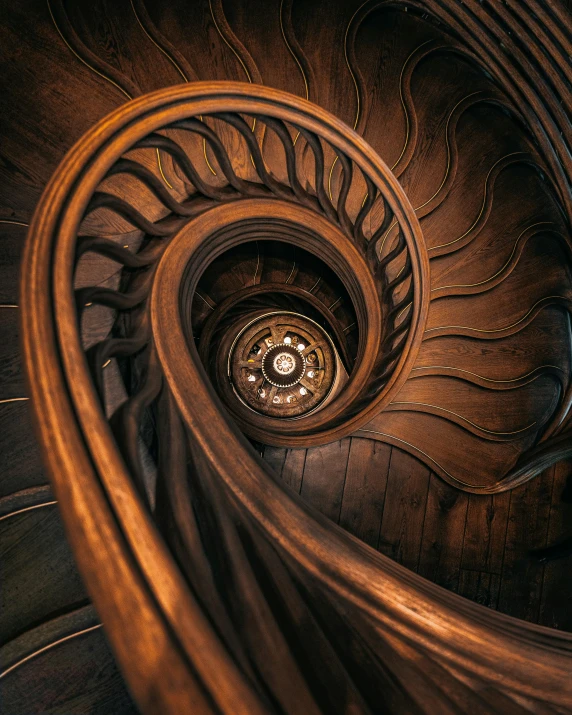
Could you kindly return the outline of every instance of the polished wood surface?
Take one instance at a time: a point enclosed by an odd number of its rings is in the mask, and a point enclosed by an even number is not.
[[[565,492],[571,473],[569,462],[554,466],[541,476],[512,491],[494,495],[468,495],[445,483],[420,462],[397,448],[356,436],[318,449],[302,450],[266,447],[263,456],[279,477],[306,500],[335,522],[377,550],[441,586],[486,606],[523,619],[568,631],[572,630],[572,617],[569,610],[570,594],[568,572],[572,555],[543,563],[531,557],[530,553],[568,538],[572,505]]]
[[[7,575],[2,686],[11,708],[130,712],[131,707],[65,542],[55,501],[59,500],[71,545],[136,700],[145,712],[249,711],[276,706],[285,711],[566,712],[569,639],[564,635],[517,625],[396,570],[333,525],[409,570],[465,598],[524,620],[570,631],[570,11],[566,3],[31,1],[6,9],[0,260],[2,342],[0,373],[4,499],[0,503]],[[80,259],[73,286],[88,305],[83,314],[80,346],[69,303],[71,248],[54,276],[54,312],[28,309],[24,340],[29,357],[42,333],[42,354],[30,360],[25,385],[19,343],[18,272],[28,222],[47,182],[67,149],[113,109],[148,92],[184,82],[234,80],[242,83],[239,95],[267,99],[269,86],[310,100],[342,120],[336,125],[348,148],[353,127],[386,163],[400,198],[393,208],[413,226],[412,256],[420,245],[428,254],[412,267],[418,299],[399,392],[317,436],[329,413],[316,413],[308,430],[241,424],[288,490],[271,480],[225,418],[221,420],[200,366],[182,371],[185,342],[177,343],[164,305],[156,298],[154,330],[172,400],[162,398],[157,406],[171,446],[187,428],[200,445],[174,450],[160,473],[181,473],[181,459],[194,459],[202,503],[219,505],[194,527],[180,476],[161,491],[153,419],[142,422],[146,450],[138,455],[129,419],[140,413],[129,407],[152,364],[145,353],[127,371],[103,343],[118,333],[115,313],[151,285],[128,280],[148,259],[146,231],[170,237],[189,220],[191,225],[208,206],[187,204],[190,183],[168,149],[176,141],[218,198],[228,176],[211,135],[193,138],[181,129],[167,129],[159,149],[151,142],[125,157],[145,168],[111,176],[99,187],[114,199],[104,199],[83,224],[83,232],[100,237]],[[304,313],[304,291],[313,291],[316,267],[253,250],[221,257],[230,275],[217,278],[196,268],[197,290],[183,313],[198,336],[212,313],[293,306]],[[378,284],[374,260],[401,245],[390,220],[363,255],[364,268],[333,266],[345,291],[324,279],[310,308],[325,318],[346,354],[374,366],[371,347],[391,309],[345,289],[371,272],[376,288],[400,279],[407,264],[397,260]],[[306,208],[320,211],[341,236],[351,235],[363,209],[361,251],[390,214],[366,202],[369,188],[363,177],[348,184],[345,159],[326,141],[320,180],[316,156],[299,128],[290,129],[299,187],[316,197]],[[239,187],[263,183],[271,194],[293,179],[286,167],[283,141],[259,116],[253,129],[258,147],[244,141],[235,127],[219,119],[206,120],[220,139]],[[66,391],[77,397],[81,375],[80,347],[87,348],[118,450],[91,389],[67,412]],[[27,287],[35,282],[37,306],[47,295],[46,242],[28,246]],[[63,664],[102,668],[104,686],[57,686]],[[44,410],[44,450],[57,493],[47,487],[38,445],[30,433],[28,395],[37,414]],[[58,172],[60,188],[96,146],[85,144]],[[156,280],[166,289],[181,265],[165,263]],[[37,217],[32,236],[45,236],[53,205]],[[50,372],[61,349],[68,356],[64,382]],[[52,425],[84,420],[58,442]],[[309,634],[294,643],[283,634],[304,622]],[[136,208],[145,221],[119,210],[117,198]],[[148,625],[145,638],[127,622],[128,615]],[[34,682],[29,703],[17,697],[23,683]],[[147,380],[151,405],[160,383]],[[163,647],[166,656],[159,664],[148,655]],[[47,337],[57,313],[57,343]],[[313,666],[327,661],[330,679]],[[273,588],[285,594],[279,603],[269,596]],[[240,625],[251,608],[260,616]],[[305,105],[295,99],[289,119]]]

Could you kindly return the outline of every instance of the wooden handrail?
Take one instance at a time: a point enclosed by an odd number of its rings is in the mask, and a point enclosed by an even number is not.
[[[130,688],[144,712],[369,712],[385,708],[397,712],[505,712],[503,702],[524,710],[539,701],[565,709],[571,700],[572,636],[493,613],[427,582],[363,544],[316,512],[274,479],[222,406],[187,335],[181,303],[193,292],[203,267],[216,255],[243,238],[233,227],[287,222],[295,243],[315,252],[327,248],[326,259],[344,279],[362,322],[359,364],[345,391],[331,405],[285,430],[284,444],[313,444],[347,436],[389,401],[403,383],[419,349],[428,307],[428,262],[418,221],[397,180],[372,149],[343,123],[307,101],[268,88],[225,82],[176,86],[129,102],[97,125],[66,156],[43,195],[32,222],[23,265],[21,297],[25,366],[37,433],[76,558]],[[194,194],[170,199],[154,179],[125,162],[129,150],[153,147],[177,157],[192,176],[172,137],[190,128],[210,138],[227,185],[206,185],[197,171]],[[297,129],[314,153],[317,180],[313,194],[296,185],[292,171],[286,186],[267,171],[262,154],[240,115],[247,115],[279,133],[281,125]],[[138,387],[109,422],[100,396],[102,355],[136,357],[143,352],[143,377]],[[143,270],[123,291],[103,291],[95,286],[74,292],[75,270],[82,246]],[[152,239],[139,253],[131,254],[81,235],[84,218],[103,206],[125,216]],[[132,315],[127,332],[95,346],[86,358],[77,319],[87,298]],[[120,169],[143,176],[167,209],[160,219],[151,222],[127,202],[102,192],[100,183]],[[243,135],[260,181],[250,183],[233,174],[207,123],[199,127],[197,117],[226,121]],[[144,411],[153,408],[159,431],[158,475],[154,499],[146,492],[137,438]],[[319,165],[322,142],[335,151],[346,169],[335,203],[324,194]],[[384,221],[369,238],[360,229],[378,196],[400,231],[380,255],[376,240],[390,228]],[[350,171],[361,172],[368,189],[352,220],[347,209]],[[263,422],[245,427],[257,436],[279,434]],[[376,339],[387,321],[384,341]]]

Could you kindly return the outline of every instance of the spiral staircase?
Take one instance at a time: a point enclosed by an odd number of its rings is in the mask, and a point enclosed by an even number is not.
[[[2,199],[0,206],[2,357],[0,377],[2,581],[0,691],[3,713],[24,713],[572,713],[572,531],[572,427],[571,93],[572,10],[564,0],[420,0],[394,1],[201,0],[194,2],[28,0],[3,7]]]

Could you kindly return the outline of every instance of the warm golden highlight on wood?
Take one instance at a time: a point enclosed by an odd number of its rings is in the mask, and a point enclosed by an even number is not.
[[[571,88],[572,18],[567,3],[426,0],[349,2],[237,0],[90,2],[31,0],[30,6],[6,8],[6,148],[0,149],[5,177],[0,208],[0,315],[6,328],[0,386],[4,480],[0,484],[0,529],[6,579],[0,678],[8,712],[234,713],[572,713],[571,512],[572,496],[572,233]],[[39,67],[33,88],[26,79],[32,66]],[[22,34],[27,23],[37,30],[33,40]]]

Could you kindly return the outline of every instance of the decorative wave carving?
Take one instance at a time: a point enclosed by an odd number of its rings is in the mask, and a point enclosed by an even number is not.
[[[304,83],[306,100],[313,101],[313,89],[315,85],[315,80],[312,68],[308,60],[296,38],[292,24],[291,14],[292,10],[293,0],[281,0],[280,7],[280,27],[283,38],[289,52],[299,69]]]
[[[221,37],[225,43],[232,52],[242,67],[249,83],[263,84],[262,78],[258,69],[250,54],[232,30],[226,18],[223,6],[223,0],[209,0],[209,5],[214,24]]]
[[[61,0],[46,0],[48,9],[55,28],[64,43],[76,58],[90,70],[112,85],[124,95],[128,100],[141,94],[140,89],[129,79],[89,50],[80,39],[70,23]]]
[[[460,284],[441,286],[432,289],[432,300],[454,295],[473,295],[485,292],[497,286],[509,276],[516,267],[528,241],[538,236],[545,235],[552,235],[562,244],[565,249],[569,249],[569,243],[563,234],[549,227],[555,225],[548,222],[539,222],[522,231],[517,238],[508,260],[490,277],[476,283],[468,284]],[[543,226],[542,230],[537,228]]]
[[[508,441],[525,433],[529,433],[538,424],[534,422],[524,427],[510,431],[501,431],[488,429],[478,425],[464,416],[440,406],[425,403],[406,401],[395,401],[388,406],[388,410],[418,411],[438,416],[453,422],[475,435],[482,438],[497,441]],[[550,415],[554,409],[550,408]]]
[[[456,238],[443,244],[427,247],[431,258],[449,254],[464,247],[477,236],[486,224],[492,210],[494,195],[494,184],[499,175],[509,167],[521,163],[529,165],[539,172],[543,171],[532,156],[522,152],[517,152],[497,160],[486,176],[482,204],[477,216],[469,228],[462,234]],[[459,120],[465,111],[479,104],[497,104],[497,100],[491,97],[483,97],[481,93],[475,93],[467,97],[456,105],[450,113],[446,124],[446,144],[447,156],[445,172],[439,187],[429,199],[415,209],[419,219],[423,219],[437,209],[446,199],[454,183],[458,164],[458,150],[455,138],[455,131]],[[392,242],[395,225],[391,225],[381,240],[379,251],[382,256],[388,238]]]
[[[530,324],[543,309],[555,306],[565,311],[569,316],[572,312],[572,302],[568,297],[555,295],[557,296],[546,296],[538,301],[518,320],[508,325],[497,328],[486,328],[457,325],[442,326],[426,329],[424,339],[427,340],[450,335],[473,337],[478,337],[479,339],[492,340],[503,338],[514,334],[522,330]]]
[[[527,164],[540,173],[542,170],[531,156],[521,153],[514,153],[498,160],[490,169],[485,179],[482,205],[474,221],[465,232],[456,238],[445,243],[427,248],[433,258],[452,253],[463,248],[475,238],[481,232],[490,216],[494,199],[494,184],[503,171],[518,164]]]
[[[550,375],[557,381],[563,390],[564,384],[564,370],[558,366],[550,365],[543,365],[519,377],[503,379],[497,379],[486,377],[464,369],[449,366],[435,365],[431,366],[416,367],[412,369],[410,379],[432,376],[445,376],[466,381],[484,388],[494,390],[510,390],[517,389],[535,381],[545,375]]]

